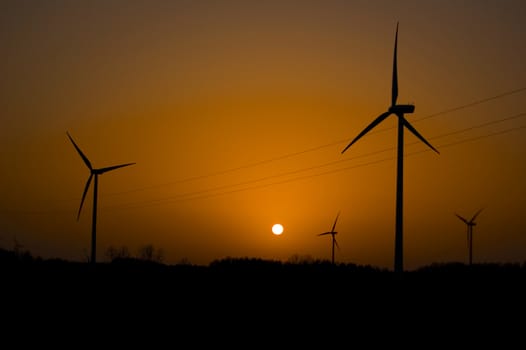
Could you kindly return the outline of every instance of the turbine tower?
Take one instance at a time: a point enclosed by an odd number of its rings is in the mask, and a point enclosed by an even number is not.
[[[413,113],[415,109],[415,105],[408,105],[396,104],[398,93],[397,58],[397,46],[398,24],[397,22],[395,39],[393,67],[391,105],[388,110],[379,116],[360,133],[343,149],[342,154],[357,141],[393,113],[398,117],[398,131],[397,154],[397,176],[396,199],[396,215],[395,238],[394,267],[394,272],[403,272],[403,159],[404,137],[404,128],[406,128],[425,144],[437,153],[439,153],[407,120],[403,115]]]
[[[90,175],[87,181],[83,194],[77,216],[77,220],[78,222],[83,205],[86,196],[90,185],[94,176],[93,204],[92,221],[91,257],[90,262],[94,265],[96,262],[96,232],[97,210],[98,182],[98,176],[102,174],[116,169],[135,164],[136,163],[129,163],[97,169],[93,168],[90,162],[83,152],[82,152],[68,132],[67,133],[69,138],[82,159],[90,171]]]
[[[455,213],[456,216],[467,225],[467,238],[469,253],[469,265],[472,265],[472,251],[473,235],[472,237],[473,230],[473,226],[477,225],[476,224],[475,221],[474,221],[483,209],[479,209],[473,216],[469,221],[463,217]]]
[[[333,225],[331,231],[326,232],[318,234],[318,236],[326,235],[330,234],[332,237],[332,263],[334,266],[334,257],[335,245],[339,247],[337,242],[335,238],[335,235],[338,233],[334,231],[335,229],[336,223],[340,214],[341,213],[338,213],[335,220]]]

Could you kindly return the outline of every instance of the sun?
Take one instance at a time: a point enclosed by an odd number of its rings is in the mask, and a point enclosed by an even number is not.
[[[274,224],[272,227],[272,231],[274,235],[281,235],[283,232],[283,226],[280,224]]]

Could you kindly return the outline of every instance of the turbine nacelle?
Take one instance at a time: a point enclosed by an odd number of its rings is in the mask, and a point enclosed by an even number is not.
[[[415,107],[414,105],[394,105],[390,107],[388,111],[391,113],[397,114],[398,115],[409,114],[414,113]]]

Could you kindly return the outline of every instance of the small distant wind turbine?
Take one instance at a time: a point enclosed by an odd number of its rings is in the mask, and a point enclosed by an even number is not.
[[[79,219],[83,204],[93,177],[95,178],[94,181],[93,207],[92,220],[92,230],[91,253],[91,263],[94,264],[96,263],[96,230],[97,208],[98,182],[98,176],[102,174],[116,169],[135,164],[136,163],[128,163],[119,165],[96,169],[93,168],[90,162],[74,141],[68,132],[66,133],[77,151],[90,171],[90,175],[87,181],[83,194],[77,216],[77,222]]]
[[[404,114],[414,113],[415,105],[400,105],[396,104],[398,93],[397,62],[397,45],[398,23],[397,23],[395,39],[393,67],[391,106],[389,107],[388,111],[382,114],[378,117],[349,143],[341,153],[343,153],[363,136],[389,116],[394,113],[398,118],[398,137],[397,160],[397,181],[396,204],[395,248],[394,261],[394,268],[395,272],[403,272],[403,158],[404,136],[404,127],[410,131],[425,144],[437,153],[440,153],[405,119]]]
[[[339,246],[335,238],[335,234],[336,236],[337,232],[333,230],[335,230],[335,227],[340,213],[338,213],[335,220],[333,225],[331,231],[326,232],[318,234],[318,236],[321,236],[330,234],[332,237],[332,264],[334,264],[334,258],[335,244],[339,249]]]
[[[455,213],[456,216],[467,225],[467,238],[469,253],[469,265],[472,265],[472,253],[473,235],[472,237],[473,230],[473,226],[477,225],[476,224],[475,221],[474,221],[483,209],[479,209],[473,216],[469,221],[465,218]]]

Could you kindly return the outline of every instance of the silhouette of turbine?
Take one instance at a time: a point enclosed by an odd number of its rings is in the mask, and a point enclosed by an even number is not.
[[[397,60],[397,46],[398,24],[397,22],[395,40],[393,66],[392,93],[391,105],[387,111],[378,117],[360,133],[343,149],[342,154],[357,141],[385,119],[393,113],[398,117],[398,136],[397,159],[397,177],[396,200],[396,215],[395,238],[394,267],[395,272],[403,272],[403,158],[404,136],[404,127],[410,131],[419,139],[434,151],[439,153],[405,118],[403,114],[414,113],[415,105],[397,105],[396,102],[398,95]]]
[[[91,252],[91,263],[94,264],[96,263],[96,230],[97,208],[98,182],[98,176],[102,174],[116,169],[135,164],[136,163],[128,163],[119,165],[96,169],[93,168],[90,162],[83,152],[82,152],[68,132],[66,133],[77,151],[90,171],[90,175],[87,181],[83,194],[77,216],[77,222],[79,219],[83,204],[93,177],[95,178],[94,181],[93,207],[92,220],[92,229]]]
[[[469,265],[472,265],[472,247],[473,239],[472,235],[473,231],[473,226],[477,225],[476,224],[475,221],[474,221],[483,209],[479,209],[473,216],[469,221],[463,217],[455,213],[456,216],[467,225],[467,238],[469,253]]]
[[[333,225],[331,231],[326,232],[318,234],[318,236],[321,236],[330,234],[332,237],[332,264],[334,264],[334,258],[335,244],[339,249],[339,246],[335,238],[335,235],[338,233],[334,231],[340,213],[338,213],[335,220]]]

